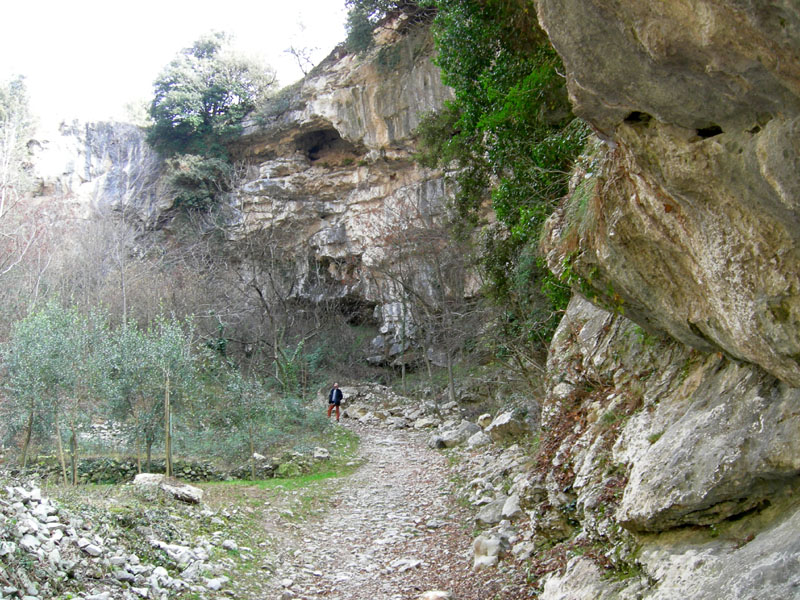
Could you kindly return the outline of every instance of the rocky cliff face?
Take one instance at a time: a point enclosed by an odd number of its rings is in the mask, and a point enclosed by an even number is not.
[[[576,282],[582,293],[574,297],[550,349],[537,465],[515,484],[522,509],[513,514],[528,521],[539,545],[534,555],[546,577],[541,599],[793,598],[798,595],[800,434],[800,232],[800,135],[800,14],[793,2],[699,0],[693,3],[620,0],[536,0],[540,20],[564,60],[575,111],[594,127],[598,136],[576,171],[570,195],[549,222],[544,247],[551,268]],[[421,113],[438,107],[450,96],[430,60],[432,45],[427,32],[387,30],[374,50],[362,57],[336,52],[302,82],[283,92],[251,122],[234,150],[244,167],[232,198],[231,238],[241,239],[258,230],[277,231],[296,257],[300,276],[315,268],[325,273],[334,296],[379,309],[387,347],[403,319],[380,277],[380,268],[414,221],[438,214],[447,192],[442,174],[422,169],[412,161],[413,132]],[[117,207],[155,187],[157,173],[136,130],[98,128],[74,131],[79,161],[57,161],[51,188]],[[164,209],[148,191],[139,213],[153,223]],[[314,300],[315,289],[301,286],[301,295]]]
[[[582,204],[569,219],[564,211],[552,226],[563,239],[572,224],[584,229],[575,260],[579,271],[605,291],[609,283],[628,313],[702,351],[721,350],[734,359],[755,363],[791,385],[800,385],[800,282],[798,268],[798,198],[800,87],[799,39],[800,15],[791,3],[704,1],[696,4],[570,1],[540,1],[541,19],[567,64],[570,91],[578,113],[589,121],[613,145],[598,156],[575,200]]]
[[[376,354],[386,356],[403,351],[398,342],[401,330],[408,331],[398,297],[381,272],[403,243],[403,232],[421,222],[431,223],[442,211],[447,192],[442,173],[421,168],[413,161],[414,131],[424,114],[440,107],[452,94],[441,82],[439,71],[432,63],[433,43],[428,27],[408,25],[402,16],[380,29],[373,49],[360,56],[338,49],[302,81],[282,91],[246,123],[243,135],[231,148],[239,176],[226,202],[227,234],[234,243],[258,231],[281,243],[283,251],[296,257],[297,298],[312,301],[339,299],[372,314],[382,326],[382,336],[376,340]],[[167,223],[172,207],[162,179],[162,163],[146,144],[142,130],[132,125],[103,123],[84,125],[66,125],[38,149],[37,164],[41,196],[73,204],[72,212],[85,216],[94,211],[126,211],[149,228]],[[324,289],[312,283],[311,273],[324,275]]]
[[[800,511],[793,494],[800,480],[800,390],[800,257],[798,253],[800,78],[800,13],[792,2],[747,2],[643,3],[626,0],[536,0],[541,22],[564,59],[571,96],[578,114],[592,124],[600,137],[576,172],[570,197],[550,220],[544,245],[552,269],[580,281],[580,290],[608,311],[575,297],[552,346],[544,431],[563,430],[561,443],[552,442],[548,507],[537,520],[546,535],[549,523],[563,524],[567,508],[578,538],[618,552],[632,568],[622,581],[609,581],[600,562],[577,556],[545,586],[544,598],[649,598],[796,597],[799,544],[789,532],[797,527]]]
[[[380,31],[374,49],[362,56],[336,51],[304,80],[283,92],[247,125],[245,133],[234,149],[236,156],[248,166],[232,198],[238,214],[232,237],[241,237],[259,229],[291,231],[289,243],[296,257],[300,281],[310,269],[322,269],[330,283],[326,294],[374,307],[386,338],[375,341],[379,351],[398,336],[402,318],[397,303],[380,272],[383,263],[397,259],[392,255],[403,243],[403,231],[440,213],[447,193],[443,174],[419,167],[413,160],[413,133],[422,115],[440,107],[452,94],[441,82],[438,70],[432,63],[433,42],[426,26],[405,31],[402,21]],[[315,300],[315,289],[301,287],[301,294]]]
[[[37,197],[56,200],[72,207],[72,212],[84,217],[97,212],[116,211],[132,212],[145,223],[153,225],[170,206],[160,186],[162,164],[157,154],[147,145],[142,129],[132,124],[102,122],[85,124],[62,124],[57,132],[43,133],[34,146],[34,170],[38,183]]]

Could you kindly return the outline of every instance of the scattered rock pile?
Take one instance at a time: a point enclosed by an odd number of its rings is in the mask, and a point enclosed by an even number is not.
[[[461,463],[457,468],[461,479],[468,482],[460,492],[475,511],[475,525],[484,530],[474,542],[472,550],[475,568],[494,566],[505,557],[525,560],[534,552],[533,533],[536,515],[532,508],[547,498],[547,487],[542,482],[532,481],[529,474],[531,457],[517,442],[529,439],[539,422],[539,414],[528,414],[522,409],[510,409],[493,416],[487,413],[480,415],[475,422],[462,418],[461,406],[454,402],[438,405],[432,402],[424,402],[413,405],[405,398],[396,395],[381,386],[363,386],[346,389],[345,395],[348,401],[344,416],[369,425],[380,425],[394,429],[432,430],[427,445],[434,449],[449,449],[461,455]],[[559,527],[558,523],[546,523],[544,527]]]
[[[223,515],[217,515],[202,506],[180,508],[177,504],[169,508],[170,514],[191,510],[192,521],[205,520],[218,528],[210,536],[174,541],[161,539],[154,519],[142,518],[144,524],[134,528],[139,538],[140,546],[132,550],[136,543],[126,538],[112,515],[90,512],[78,514],[58,505],[46,497],[35,483],[9,482],[0,493],[0,600],[42,600],[64,596],[86,600],[126,600],[153,599],[164,600],[182,592],[191,592],[198,598],[213,597],[213,593],[223,588],[229,580],[225,573],[231,567],[224,558],[211,560],[221,550],[233,550],[244,559],[248,558],[251,549],[240,547],[225,535],[227,523]]]
[[[466,509],[452,501],[453,485],[448,459],[429,448],[426,432],[412,429],[400,431],[381,420],[382,425],[366,425],[348,420],[345,424],[361,435],[360,453],[366,462],[347,481],[345,487],[335,480],[328,480],[324,494],[327,509],[305,522],[284,524],[279,534],[281,541],[274,579],[268,583],[273,593],[263,596],[283,600],[314,600],[324,598],[335,600],[484,600],[488,598],[524,599],[531,596],[522,575],[500,564],[498,569],[474,570],[468,551],[473,539],[462,525],[468,517]]]

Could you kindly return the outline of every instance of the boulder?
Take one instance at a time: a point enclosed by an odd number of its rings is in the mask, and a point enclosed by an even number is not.
[[[427,428],[434,427],[440,422],[436,419],[431,417],[420,417],[414,421],[413,426],[416,429],[422,429]]]
[[[364,417],[370,413],[370,409],[362,404],[355,404],[343,408],[342,416],[358,420]]]
[[[192,504],[198,504],[202,501],[203,495],[203,490],[201,489],[176,480],[171,479],[163,481],[160,485],[160,489],[180,501]]]
[[[486,427],[485,432],[496,442],[507,442],[527,434],[530,430],[522,415],[516,411],[507,411],[499,415],[493,419],[490,425]]]
[[[465,420],[464,420],[454,429],[446,430],[439,435],[447,448],[462,444],[474,434],[480,431],[480,427],[475,424]]]
[[[478,514],[475,519],[478,524],[487,526],[499,524],[503,519],[503,510],[508,499],[505,495],[500,495],[492,501],[484,506]]]
[[[476,448],[480,447],[485,446],[492,443],[492,439],[483,431],[478,431],[469,437],[466,443],[468,448]]]
[[[502,535],[491,533],[487,533],[479,536],[473,541],[473,568],[477,569],[494,566],[498,563],[499,559],[507,553],[508,547],[507,541]]]
[[[520,498],[518,494],[513,494],[508,497],[501,511],[501,515],[504,519],[508,519],[512,520],[524,516],[524,513],[520,506]]]
[[[440,435],[434,433],[429,439],[427,444],[429,448],[436,449],[442,449],[446,447],[444,440]]]
[[[406,418],[399,416],[390,416],[384,421],[385,425],[391,427],[395,429],[405,429],[409,427],[409,422]]]
[[[160,485],[165,478],[164,474],[146,473],[140,473],[135,476],[133,483],[136,486],[156,486]]]
[[[426,592],[419,596],[418,600],[453,600],[454,598],[451,592],[447,591],[437,590],[432,590]]]
[[[315,447],[313,453],[313,458],[316,460],[326,460],[330,459],[330,452],[326,448],[322,447]]]

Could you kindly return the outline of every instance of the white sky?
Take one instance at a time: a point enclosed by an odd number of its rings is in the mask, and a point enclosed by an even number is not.
[[[281,84],[288,85],[302,76],[295,59],[284,51],[290,46],[316,48],[315,63],[323,59],[345,36],[344,27],[345,15],[344,0],[13,0],[4,4],[0,18],[0,82],[18,74],[25,76],[32,108],[42,122],[51,123],[61,119],[89,121],[126,117],[126,104],[151,99],[153,82],[163,68],[181,49],[189,46],[202,35],[213,30],[232,34],[235,48],[245,54],[259,56],[277,70]]]

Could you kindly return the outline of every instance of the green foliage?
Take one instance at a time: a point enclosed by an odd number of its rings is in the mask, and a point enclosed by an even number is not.
[[[310,378],[324,358],[324,348],[305,349],[302,343],[282,352],[281,381],[241,371],[198,342],[192,321],[158,316],[144,329],[131,322],[112,330],[100,311],[85,316],[76,307],[64,308],[53,301],[15,324],[10,340],[0,348],[3,372],[3,391],[8,400],[0,405],[7,442],[26,437],[29,429],[34,441],[47,443],[59,429],[73,433],[88,425],[96,413],[128,424],[129,443],[149,458],[151,449],[165,441],[165,399],[170,397],[172,432],[178,450],[243,463],[256,451],[265,452],[273,444],[301,439],[293,436],[318,435],[327,425],[323,410],[310,406],[297,395],[310,385]]]
[[[399,13],[404,13],[409,17],[408,23],[422,22],[427,21],[435,12],[435,8],[431,6],[429,2],[412,0],[345,0],[348,11],[346,26],[347,35],[346,44],[349,51],[355,53],[364,53],[373,46],[373,33],[376,27],[388,16]]]
[[[225,35],[216,33],[201,38],[190,47],[185,49],[167,66],[154,83],[154,97],[149,111],[154,123],[147,138],[153,146],[168,155],[179,153],[199,154],[205,156],[226,156],[224,142],[239,133],[241,121],[248,112],[252,111],[273,85],[274,77],[266,67],[234,55],[226,49],[228,41]]]
[[[9,411],[6,431],[12,436],[25,429],[21,463],[26,465],[29,443],[36,433],[46,438],[55,433],[65,481],[67,476],[62,449],[61,433],[67,430],[71,433],[73,460],[77,451],[77,430],[90,421],[97,408],[95,399],[106,390],[104,374],[106,367],[105,341],[108,333],[105,321],[99,314],[82,315],[76,308],[63,308],[53,301],[15,324],[10,342],[3,347],[3,361],[7,374],[7,386],[12,402],[4,408]]]
[[[154,95],[149,112],[153,122],[148,134],[148,142],[166,157],[177,157],[168,164],[168,181],[175,196],[175,205],[187,209],[209,209],[218,193],[227,191],[231,168],[226,144],[241,132],[241,123],[245,116],[261,104],[274,84],[274,74],[265,66],[233,54],[227,48],[228,40],[224,34],[215,33],[201,38],[190,47],[183,50],[169,64],[154,82]]]
[[[370,19],[370,12],[361,6],[351,7],[347,17],[346,26],[347,35],[346,44],[349,51],[355,53],[364,53],[373,45],[373,34],[374,24]]]
[[[174,196],[174,206],[192,210],[206,210],[213,206],[214,201],[219,193],[229,191],[229,184],[233,168],[229,162],[221,158],[207,157],[191,154],[184,154],[175,157],[167,161],[167,171],[166,180],[169,187]]]
[[[164,439],[164,396],[169,392],[172,406],[178,415],[187,410],[187,400],[196,390],[200,364],[194,341],[193,325],[191,321],[185,323],[159,315],[144,331],[133,324],[123,326],[110,333],[110,369],[108,373],[108,391],[104,397],[110,410],[117,418],[125,420],[132,425],[130,429],[132,440],[138,449],[145,448],[149,454],[152,445]]]
[[[586,127],[570,113],[560,60],[536,22],[534,3],[528,0],[437,0],[432,3],[438,10],[434,25],[434,34],[444,81],[454,89],[455,99],[437,114],[426,117],[419,130],[421,144],[420,161],[428,166],[457,164],[455,179],[457,186],[456,207],[465,233],[481,222],[483,208],[489,198],[500,226],[484,230],[482,265],[487,277],[489,295],[511,311],[507,321],[516,335],[527,328],[529,337],[548,338],[560,311],[566,307],[567,290],[549,274],[538,254],[539,237],[544,221],[567,190],[568,172],[586,142]]]

